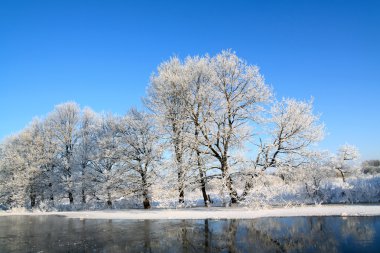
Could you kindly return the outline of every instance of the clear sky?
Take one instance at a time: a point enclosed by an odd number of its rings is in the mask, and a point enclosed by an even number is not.
[[[334,151],[343,143],[358,145],[364,159],[380,158],[380,1],[339,1],[335,0],[321,1],[246,1],[240,0],[220,1],[91,1],[69,0],[40,1],[0,0],[0,139],[23,128],[35,116],[46,115],[56,104],[68,101],[76,101],[82,106],[89,106],[97,111],[105,111],[123,114],[132,106],[142,107],[141,98],[144,94],[151,74],[161,62],[173,55],[181,57],[205,53],[214,54],[230,48],[250,63],[258,65],[267,82],[273,87],[278,97],[294,97],[300,99],[308,99],[313,95],[315,103],[315,113],[322,113],[321,120],[326,124],[328,134],[320,146]]]

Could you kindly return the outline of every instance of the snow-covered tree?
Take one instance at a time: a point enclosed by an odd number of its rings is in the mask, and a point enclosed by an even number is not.
[[[204,138],[204,144],[208,149],[210,154],[218,161],[223,181],[230,193],[231,202],[236,203],[238,198],[236,190],[233,186],[233,181],[230,174],[231,158],[234,148],[241,147],[247,141],[251,134],[247,129],[248,123],[256,120],[262,104],[267,102],[271,96],[271,90],[265,83],[263,78],[259,72],[258,67],[249,64],[230,51],[225,51],[212,58],[210,63],[215,77],[212,83],[212,92],[215,96],[212,102],[212,109],[208,118],[204,117],[201,127],[201,131]]]
[[[271,116],[269,120],[270,128],[271,141],[261,146],[259,156],[259,164],[263,171],[269,167],[277,167],[283,164],[295,166],[304,160],[303,158],[309,154],[309,149],[311,145],[323,139],[324,135],[324,125],[319,122],[319,117],[313,114],[312,107],[312,102],[297,101],[293,99],[284,99],[281,101],[275,103],[270,112]]]
[[[380,160],[366,160],[362,162],[362,172],[365,174],[373,174],[371,175],[379,174],[380,172]]]
[[[3,172],[6,177],[5,185],[10,191],[8,195],[10,203],[11,201],[14,206],[24,207],[29,206],[33,208],[37,205],[37,200],[44,200],[44,192],[46,184],[46,179],[43,165],[45,159],[42,152],[43,145],[42,144],[43,140],[40,130],[40,121],[35,120],[26,128],[16,135],[7,139],[3,147],[2,158]]]
[[[54,129],[52,129],[50,124],[45,120],[41,120],[41,124],[39,124],[39,133],[41,136],[40,149],[40,154],[41,158],[40,162],[40,166],[43,172],[45,185],[44,194],[45,195],[44,199],[47,199],[49,203],[48,206],[54,206],[55,195],[58,193],[59,189],[60,180],[59,173],[59,160],[57,151],[58,149],[58,143],[54,139]]]
[[[322,190],[322,183],[332,177],[332,172],[328,164],[329,155],[327,151],[313,151],[308,154],[307,158],[307,162],[301,163],[296,167],[291,166],[289,172],[290,176],[295,179],[294,182],[298,182],[304,184],[308,197],[316,203],[320,203],[326,201],[324,194]]]
[[[6,188],[6,183],[10,177],[9,174],[9,173],[6,167],[5,160],[5,145],[4,143],[0,143],[0,204],[6,205],[5,204],[7,201],[7,199],[10,194],[8,190]]]
[[[171,147],[175,163],[176,170],[178,177],[178,183],[179,203],[183,203],[185,194],[185,184],[187,168],[186,163],[186,157],[189,151],[189,146],[187,138],[187,134],[191,126],[186,106],[186,102],[183,98],[183,94],[188,92],[186,81],[184,79],[184,69],[179,59],[174,57],[158,66],[158,73],[152,76],[145,103],[150,110],[154,113],[162,131]]]
[[[96,157],[97,147],[97,129],[99,128],[100,120],[97,114],[89,108],[85,108],[82,113],[79,121],[78,138],[78,144],[75,150],[75,154],[76,162],[79,165],[81,173],[80,183],[80,187],[82,202],[84,205],[86,202],[86,196],[91,188],[91,178],[88,172],[93,166],[94,161]]]
[[[160,118],[167,132],[174,147],[174,151],[178,167],[179,185],[182,190],[184,156],[186,152],[186,147],[192,147],[196,154],[197,165],[201,178],[202,190],[205,184],[204,173],[201,168],[201,154],[211,156],[218,162],[223,180],[230,193],[231,201],[236,204],[237,195],[233,185],[230,169],[231,158],[234,148],[241,147],[251,135],[247,129],[249,121],[254,120],[261,109],[260,104],[267,102],[271,95],[271,91],[265,83],[256,66],[251,66],[230,51],[224,51],[211,59],[207,56],[188,58],[183,64],[178,58],[174,58],[160,65],[157,75],[152,77],[152,81],[148,93],[147,104]],[[180,202],[184,200],[180,189]],[[203,197],[207,202],[207,196]],[[203,189],[202,194],[206,195]]]
[[[143,205],[145,209],[150,208],[150,187],[157,177],[156,170],[161,158],[162,152],[159,135],[154,125],[154,120],[152,116],[148,114],[135,109],[131,109],[121,122],[119,132],[122,157],[124,165],[129,172],[126,179],[131,187],[131,191],[138,194],[143,197]]]
[[[208,148],[204,145],[204,138],[202,134],[203,125],[209,122],[210,115],[212,114],[213,93],[212,84],[215,78],[213,69],[211,67],[209,56],[202,57],[196,56],[198,57],[188,57],[183,64],[184,69],[183,74],[184,81],[186,85],[187,92],[182,94],[182,98],[186,103],[186,110],[190,120],[191,126],[188,136],[188,141],[190,145],[193,159],[191,160],[195,168],[194,172],[198,174],[198,178],[195,179],[195,183],[200,187],[205,206],[209,205],[209,198],[206,191],[207,174],[207,163],[209,162],[210,158],[208,154]]]
[[[29,198],[26,192],[26,175],[25,171],[24,160],[19,153],[20,146],[22,145],[20,139],[15,135],[7,138],[3,141],[1,151],[1,175],[2,179],[1,186],[1,191],[2,203],[4,203],[10,207],[24,207]]]
[[[105,200],[108,207],[111,208],[115,199],[124,196],[126,190],[125,169],[122,165],[121,158],[122,155],[120,145],[120,139],[118,135],[118,129],[120,129],[120,118],[109,114],[102,116],[100,126],[97,132],[97,150],[93,164],[93,169],[90,176],[92,178],[94,194],[96,198]]]
[[[355,168],[353,162],[359,158],[359,153],[358,148],[352,145],[346,144],[344,145],[343,145],[339,148],[338,153],[331,158],[331,165],[334,169],[338,171],[342,178],[343,182],[347,181],[346,180],[345,174],[351,171]]]
[[[80,109],[77,103],[72,102],[68,102],[56,106],[53,112],[48,116],[47,120],[50,127],[54,130],[53,135],[54,140],[57,144],[57,156],[58,164],[57,164],[60,174],[62,180],[61,183],[67,194],[70,204],[74,204],[74,181],[73,179],[75,166],[74,151],[78,142],[78,126],[80,118]]]
[[[263,141],[260,137],[260,142],[257,146],[259,147],[258,153],[253,168],[262,171],[272,168],[281,169],[285,168],[288,170],[307,164],[315,164],[310,161],[316,160],[310,147],[314,144],[323,139],[324,135],[324,125],[319,122],[319,117],[312,113],[312,101],[308,102],[300,101],[293,99],[284,99],[276,103],[271,107],[269,116],[266,120],[268,124],[267,126],[269,138]],[[253,170],[247,178],[245,189],[242,195],[242,198],[247,195],[248,191],[253,187],[252,180],[257,171]]]

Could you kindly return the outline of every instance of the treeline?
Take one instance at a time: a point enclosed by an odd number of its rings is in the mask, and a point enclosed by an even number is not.
[[[151,79],[144,102],[146,111],[131,109],[126,115],[98,114],[87,108],[82,109],[74,102],[57,105],[53,111],[42,119],[36,119],[21,132],[4,140],[0,148],[0,203],[9,207],[37,207],[41,202],[52,206],[62,202],[85,205],[89,202],[100,201],[111,208],[115,200],[127,196],[139,197],[144,208],[150,208],[153,188],[157,191],[176,191],[179,205],[185,202],[187,190],[199,189],[205,205],[209,205],[208,185],[211,179],[217,180],[218,187],[228,194],[230,204],[244,200],[254,186],[255,179],[270,170],[275,172],[283,181],[294,177],[300,173],[314,175],[316,170],[328,167],[340,174],[344,180],[348,167],[346,162],[357,158],[357,150],[351,146],[344,146],[336,156],[312,149],[312,145],[324,137],[324,126],[317,115],[313,114],[311,101],[299,101],[287,98],[276,101],[271,88],[265,82],[257,67],[249,64],[230,51],[224,51],[215,56],[189,57],[182,61],[175,57],[161,64]]]
[[[366,174],[379,174],[380,172],[380,160],[367,160],[362,163],[363,171]]]
[[[157,133],[153,128],[150,115],[133,109],[123,117],[119,117],[112,115],[99,115],[87,108],[82,111],[76,103],[66,103],[56,106],[54,111],[42,120],[36,119],[25,129],[20,133],[7,139],[2,145],[1,154],[2,167],[1,172],[2,183],[1,194],[4,202],[11,206],[26,206],[35,207],[39,202],[48,201],[52,206],[56,200],[67,198],[69,203],[73,204],[75,199],[83,204],[90,200],[102,199],[111,207],[113,200],[121,195],[136,194],[143,196],[145,206],[149,208],[148,190],[153,172],[160,160],[162,151]]]

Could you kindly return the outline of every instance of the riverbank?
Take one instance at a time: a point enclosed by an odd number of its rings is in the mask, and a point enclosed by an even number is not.
[[[0,217],[6,216],[23,215],[54,215],[63,216],[68,218],[89,219],[133,219],[140,220],[147,219],[151,220],[156,219],[252,219],[266,217],[283,217],[306,216],[380,216],[380,205],[318,205],[316,206],[306,206],[286,208],[278,208],[254,210],[246,208],[221,208],[217,207],[205,208],[173,209],[157,209],[143,210],[137,209],[115,210],[87,211],[57,212],[0,212]]]

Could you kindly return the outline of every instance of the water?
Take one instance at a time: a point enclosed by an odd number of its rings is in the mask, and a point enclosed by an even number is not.
[[[281,218],[266,218],[251,220],[138,220],[134,221],[124,220],[86,220],[72,219],[55,216],[12,216],[0,218],[0,252],[380,252],[380,217],[303,217]]]

